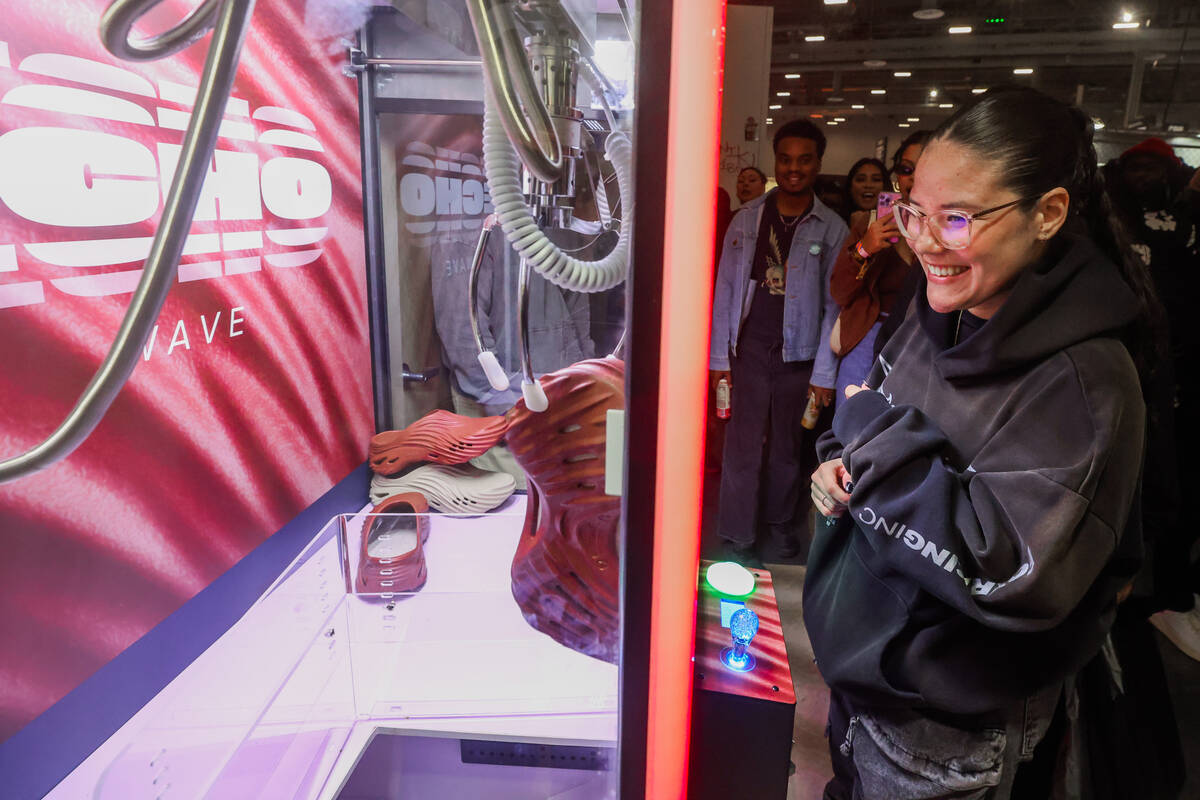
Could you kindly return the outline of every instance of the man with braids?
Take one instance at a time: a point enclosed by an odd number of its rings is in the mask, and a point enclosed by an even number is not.
[[[819,669],[831,688],[830,741],[835,773],[827,798],[1036,798],[1043,795],[1022,787],[1020,768],[1046,733],[1066,682],[1099,652],[1113,621],[1117,597],[1136,571],[1142,548],[1138,497],[1145,419],[1139,371],[1153,368],[1151,321],[1157,306],[1146,272],[1113,219],[1097,171],[1091,122],[1081,111],[1030,88],[983,93],[935,130],[917,166],[910,201],[896,205],[898,231],[909,241],[924,273],[913,313],[887,345],[865,388],[848,386],[830,432],[817,444],[822,463],[813,476],[813,498],[832,524],[823,526],[810,552],[803,613]]]

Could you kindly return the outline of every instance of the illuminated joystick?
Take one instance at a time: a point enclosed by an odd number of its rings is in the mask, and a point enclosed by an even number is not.
[[[729,668],[735,671],[746,672],[753,670],[756,664],[756,659],[747,649],[758,630],[759,622],[757,615],[749,609],[743,608],[734,612],[730,620],[730,629],[734,645],[721,651],[721,661]]]

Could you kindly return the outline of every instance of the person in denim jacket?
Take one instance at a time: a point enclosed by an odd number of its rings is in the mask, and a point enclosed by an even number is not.
[[[761,488],[765,517],[781,557],[793,557],[801,551],[792,529],[805,471],[803,413],[810,396],[823,408],[832,401],[837,365],[828,340],[838,309],[830,294],[830,274],[847,229],[845,223],[816,197],[813,190],[826,144],[822,131],[805,119],[784,124],[774,136],[776,189],[748,203],[734,217],[726,234],[715,285],[710,353],[710,376],[713,389],[722,378],[730,381],[732,410],[723,459],[718,531],[733,559],[754,563],[758,503]]]

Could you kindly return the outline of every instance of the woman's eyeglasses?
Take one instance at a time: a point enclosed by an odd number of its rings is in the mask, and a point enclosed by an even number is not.
[[[914,240],[919,238],[923,226],[928,224],[932,235],[939,244],[946,249],[957,250],[967,248],[971,244],[972,222],[994,213],[1039,197],[1041,194],[1019,199],[974,213],[955,210],[943,210],[927,213],[904,203],[897,202],[894,207],[894,213],[897,220],[899,232],[907,239]]]

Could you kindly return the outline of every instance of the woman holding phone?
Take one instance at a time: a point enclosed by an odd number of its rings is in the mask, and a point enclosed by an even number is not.
[[[1051,724],[1069,679],[1100,651],[1114,619],[1118,593],[1129,583],[1141,557],[1140,479],[1145,422],[1141,383],[1158,360],[1153,333],[1161,315],[1147,272],[1112,213],[1096,164],[1092,122],[1082,111],[1031,88],[985,92],[941,125],[926,142],[909,201],[896,204],[896,227],[918,257],[923,277],[909,317],[884,350],[870,389],[852,386],[817,448],[822,464],[813,475],[813,499],[831,524],[819,526],[809,557],[802,610],[818,668],[831,689],[830,744],[835,776],[824,795],[831,800],[945,798],[1046,798],[1047,787],[1028,784],[1036,771],[1021,771]]]
[[[929,131],[919,131],[910,135],[896,152],[892,169],[895,192],[871,191],[869,210],[863,210],[861,198],[856,212],[851,215],[849,235],[835,265],[831,279],[832,296],[841,309],[830,343],[832,349],[841,358],[835,404],[844,401],[843,389],[846,385],[861,385],[872,367],[877,336],[885,318],[894,310],[902,314],[905,308],[896,308],[898,298],[904,295],[904,303],[912,295],[902,292],[916,257],[901,237],[891,210],[896,199],[906,203],[912,187],[912,175]]]
[[[887,168],[878,158],[867,157],[858,160],[847,173],[844,190],[845,196],[842,205],[851,216],[858,212],[869,212],[876,207],[878,194],[886,188]]]

